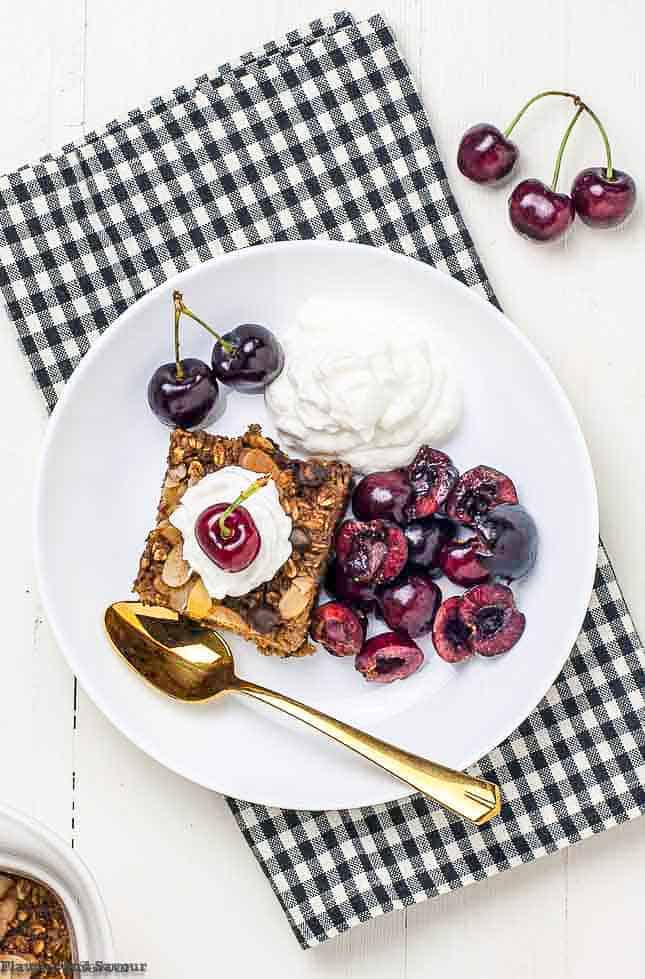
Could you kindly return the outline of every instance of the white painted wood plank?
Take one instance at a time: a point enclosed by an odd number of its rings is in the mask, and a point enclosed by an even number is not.
[[[242,838],[223,798],[173,775],[141,753],[114,729],[83,695],[79,707],[79,743],[77,752],[78,804],[77,849],[93,869],[110,910],[119,957],[129,961],[150,961],[150,977],[165,979],[194,974],[212,961],[212,969],[244,976],[260,973],[266,977],[294,975],[307,979],[319,979],[337,972],[349,979],[404,979],[403,915],[391,915],[303,955],[257,863]],[[213,745],[213,750],[225,750],[225,745]]]
[[[645,929],[643,925],[643,908],[645,904],[645,822],[641,819],[571,848],[568,852],[567,921],[567,979],[586,979],[611,975],[632,979],[641,979],[645,971]]]
[[[72,835],[73,678],[57,650],[44,620],[35,587],[31,546],[32,494],[39,448],[46,421],[43,402],[30,379],[24,357],[19,353],[12,327],[1,312],[0,355],[4,368],[0,403],[5,423],[0,429],[0,456],[2,463],[4,545],[7,558],[0,572],[5,628],[0,654],[0,685],[3,692],[1,729],[4,743],[12,747],[2,752],[3,774],[2,801],[25,810],[49,824],[69,841]],[[0,167],[4,172],[69,139],[82,118],[77,109],[80,98],[79,52],[83,49],[82,1],[74,0],[57,13],[45,0],[27,0],[12,9],[10,29],[0,32],[0,81],[4,138],[0,146]]]
[[[480,979],[498,979],[509,976],[524,979],[538,979],[547,975],[552,979],[566,979],[566,885],[560,854],[530,866],[524,866],[489,880],[426,903],[408,911],[407,951],[408,976],[421,979],[440,969],[446,976],[476,976]]]

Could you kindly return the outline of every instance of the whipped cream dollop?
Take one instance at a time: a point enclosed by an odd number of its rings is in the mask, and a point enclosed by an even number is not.
[[[230,572],[217,566],[200,547],[195,531],[196,523],[201,513],[209,507],[221,503],[231,503],[258,478],[258,474],[237,466],[227,466],[202,478],[199,482],[186,490],[178,506],[169,517],[171,523],[183,534],[183,557],[193,571],[200,576],[207,591],[213,599],[220,600],[227,596],[236,597],[242,596],[272,578],[293,552],[290,540],[292,521],[282,508],[275,482],[271,480],[246,500],[243,505],[255,522],[260,538],[260,547],[254,560],[242,571]]]
[[[408,464],[421,444],[439,445],[456,427],[461,417],[461,387],[452,363],[448,362],[441,335],[431,321],[421,313],[398,311],[395,305],[341,297],[312,297],[300,308],[294,325],[280,338],[285,351],[285,369],[266,390],[266,402],[284,443],[297,453],[341,458],[360,471],[385,470]]]

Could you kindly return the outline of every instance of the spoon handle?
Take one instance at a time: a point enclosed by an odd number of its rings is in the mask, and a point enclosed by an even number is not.
[[[250,696],[297,718],[356,752],[411,786],[443,807],[481,826],[501,812],[501,792],[496,784],[450,769],[396,747],[305,705],[285,695],[237,678],[230,689]]]

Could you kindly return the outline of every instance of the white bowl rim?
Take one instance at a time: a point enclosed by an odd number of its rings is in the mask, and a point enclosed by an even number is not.
[[[111,962],[114,958],[114,946],[109,920],[104,902],[92,873],[76,851],[60,836],[40,821],[17,809],[0,804],[0,825],[3,831],[0,843],[0,872],[29,877],[43,883],[59,898],[71,922],[79,961],[86,960]],[[27,834],[28,845],[18,837]]]

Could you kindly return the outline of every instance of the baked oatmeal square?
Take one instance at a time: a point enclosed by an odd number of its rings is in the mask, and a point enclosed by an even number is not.
[[[270,439],[263,435],[259,425],[252,425],[242,437],[232,438],[196,431],[172,430],[167,467],[158,508],[156,525],[147,538],[134,588],[141,601],[168,607],[211,625],[234,632],[254,642],[262,653],[284,657],[307,655],[315,650],[307,638],[311,617],[330,554],[335,530],[347,506],[352,471],[349,465],[336,461],[291,459]],[[238,597],[212,598],[200,577],[183,558],[183,534],[169,519],[187,490],[208,475],[233,465],[257,474],[270,474],[282,508],[291,520],[291,554],[269,581]]]

